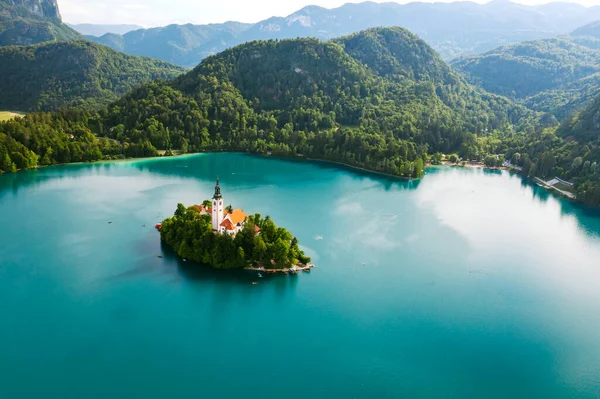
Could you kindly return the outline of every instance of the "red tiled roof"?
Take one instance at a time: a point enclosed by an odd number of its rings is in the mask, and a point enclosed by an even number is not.
[[[247,218],[246,214],[240,209],[237,209],[230,213],[226,210],[224,211],[224,215],[225,217],[229,216],[229,218],[234,225],[244,222]]]
[[[221,227],[225,227],[226,229],[231,231],[235,230],[235,227],[228,218],[221,223]]]
[[[256,233],[257,231],[257,233],[261,231],[261,229],[256,225],[254,225],[254,229]]]
[[[212,213],[212,209],[210,208],[206,208],[202,205],[193,205],[194,207],[198,209],[199,212],[203,212]]]

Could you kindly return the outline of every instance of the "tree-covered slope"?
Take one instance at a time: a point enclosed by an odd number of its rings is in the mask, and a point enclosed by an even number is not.
[[[580,142],[596,142],[596,144],[600,144],[600,95],[595,97],[592,103],[582,111],[571,118],[562,125],[558,131],[561,136],[572,138]]]
[[[490,92],[506,96],[522,103],[534,110],[551,114],[560,120],[564,120],[587,105],[600,91],[598,80],[600,69],[600,39],[590,36],[577,36],[573,35],[556,38],[539,40],[502,47],[481,55],[460,58],[452,62],[452,67],[463,74],[473,84],[478,85]]]
[[[313,39],[301,39],[278,41],[258,41],[244,44],[204,60],[196,69],[171,83],[153,84],[135,91],[112,106],[105,121],[112,130],[112,138],[119,140],[132,136],[149,140],[157,148],[173,147],[193,151],[209,149],[229,149],[304,155],[340,161],[406,176],[419,175],[415,162],[421,164],[428,151],[448,151],[469,145],[475,135],[507,130],[531,117],[524,108],[512,105],[505,99],[480,93],[457,77],[422,40],[400,28],[372,29],[341,41],[323,42]],[[405,75],[391,80],[378,61],[401,49],[392,64]],[[362,57],[351,43],[363,40],[373,46]],[[373,49],[381,47],[387,50],[374,53]]]
[[[78,116],[78,132],[91,132],[114,141],[103,142],[86,139],[85,151],[102,157],[107,147],[109,156],[116,156],[110,143],[122,143],[122,155],[151,156],[159,149],[189,152],[230,150],[327,159],[407,177],[420,177],[429,153],[459,151],[466,156],[473,156],[478,135],[491,137],[527,130],[534,115],[523,107],[516,106],[503,98],[480,92],[457,77],[422,40],[402,29],[371,29],[340,41],[324,42],[314,39],[250,42],[207,58],[194,70],[171,81],[155,81],[133,90],[96,116]],[[24,137],[22,131],[36,132],[45,130],[34,114],[10,123],[10,137]],[[47,157],[47,146],[31,148],[45,163],[59,162],[56,151]],[[64,129],[72,115],[43,116]],[[382,67],[381,59],[393,64],[393,73]],[[357,50],[356,43],[364,43],[364,54]]]
[[[70,28],[63,24],[56,24],[51,22],[38,20],[17,18],[8,20],[0,21],[0,46],[23,45],[25,46],[40,43],[54,41],[82,40],[81,36]]]
[[[56,41],[79,40],[83,38],[76,32],[66,25],[62,23],[60,14],[56,0],[0,0],[0,46],[19,45],[30,45],[50,41]]]
[[[27,47],[9,46],[0,48],[0,109],[8,109],[25,111],[52,110],[64,107],[78,106],[90,109],[105,106],[137,86],[154,79],[166,79],[174,77],[183,72],[181,68],[156,60],[122,54],[103,46],[88,42],[49,43]]]
[[[526,42],[510,46],[502,47],[481,55],[458,59],[451,64],[454,68],[463,72],[474,82],[479,82],[483,88],[488,91],[516,99],[522,99],[575,81],[600,71],[600,52],[578,44],[566,37]]]
[[[563,121],[574,115],[578,111],[585,109],[600,92],[600,73],[596,73],[570,83],[564,84],[554,89],[545,91],[525,99],[522,103],[529,108],[538,111],[547,112],[553,115],[559,120]]]
[[[438,83],[456,83],[456,77],[448,66],[428,44],[413,33],[403,28],[393,27],[389,28],[374,28],[334,40],[335,43],[341,44],[349,55],[358,61],[366,65],[379,75],[397,80],[407,79],[417,81],[427,80]]]

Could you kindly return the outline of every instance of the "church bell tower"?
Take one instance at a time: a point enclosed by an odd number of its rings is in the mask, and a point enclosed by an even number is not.
[[[219,178],[217,177],[214,196],[213,195],[212,212],[212,225],[213,231],[220,232],[220,226],[223,220],[224,216],[224,202],[221,193],[219,181]]]

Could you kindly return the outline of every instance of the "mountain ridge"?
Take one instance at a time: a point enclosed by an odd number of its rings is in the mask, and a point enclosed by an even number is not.
[[[600,91],[600,39],[590,35],[579,35],[586,30],[578,29],[569,35],[564,35],[553,38],[530,41],[500,47],[479,55],[457,58],[450,65],[464,75],[470,83],[478,85],[490,92],[503,95],[520,102],[537,111],[550,113],[560,120],[564,120],[586,106]]]
[[[67,23],[67,25],[82,35],[87,36],[93,36],[98,37],[110,33],[115,34],[122,35],[135,30],[143,29],[145,28],[139,25],[127,24],[88,24],[84,23],[80,24],[73,24]]]
[[[285,17],[271,17],[254,24],[240,24],[244,27],[224,35],[219,31],[210,29],[210,25],[169,25],[172,32],[182,31],[193,40],[183,40],[177,34],[171,35],[166,27],[148,29],[154,32],[150,37],[142,38],[139,31],[135,36],[130,32],[117,41],[123,45],[119,49],[128,53],[150,56],[193,68],[205,57],[244,42],[259,40],[311,37],[327,40],[378,26],[403,26],[424,39],[447,60],[459,55],[470,54],[490,50],[498,45],[549,37],[567,33],[586,23],[600,19],[600,7],[586,7],[565,3],[536,6],[526,6],[511,2],[480,4],[468,2],[450,3],[409,3],[405,4],[364,2],[360,3],[350,3],[331,9],[315,6],[307,6]],[[115,38],[89,38],[106,45],[116,42]],[[203,31],[206,35],[196,35],[194,30]],[[142,44],[143,40],[151,43]],[[157,51],[158,46],[164,49]]]

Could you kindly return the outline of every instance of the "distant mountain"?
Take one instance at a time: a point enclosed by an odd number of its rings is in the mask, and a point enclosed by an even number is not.
[[[400,26],[411,30],[426,41],[447,60],[459,56],[484,52],[502,45],[565,34],[584,24],[600,19],[600,7],[586,7],[569,3],[553,3],[537,6],[527,6],[502,0],[496,0],[486,4],[466,2],[440,3],[371,3],[347,4],[338,8],[330,9],[314,6],[306,7],[286,17],[273,17],[252,25],[231,23],[219,25],[177,25],[127,33],[118,41],[115,37],[90,39],[109,46],[113,43],[123,43],[122,47],[113,47],[128,53],[150,56],[185,66],[194,66],[207,56],[241,43],[254,40],[313,37],[325,40],[350,34],[373,27],[384,26]]]
[[[28,45],[50,41],[57,41],[78,40],[83,38],[78,33],[62,23],[58,5],[56,0],[0,0],[0,46],[15,45]]]
[[[600,21],[595,21],[591,23],[583,26],[573,31],[571,35],[578,37],[589,37],[600,38]]]
[[[143,27],[138,25],[129,25],[123,24],[119,25],[101,24],[67,24],[73,29],[83,35],[97,36],[101,36],[109,33],[114,34],[122,35],[134,30],[143,29]]]
[[[89,40],[111,47],[116,50],[131,54],[145,56],[160,59],[176,64],[186,66],[196,66],[203,58],[221,51],[229,46],[236,45],[245,41],[241,36],[242,32],[248,29],[250,25],[234,22],[230,22],[222,24],[198,25],[170,25],[166,27],[136,30],[122,35],[110,33],[100,37],[86,36]]]
[[[570,35],[564,35],[556,38],[535,40],[498,48],[483,54],[459,58],[452,62],[452,67],[463,73],[471,83],[479,85],[490,92],[506,96],[512,99],[521,101],[534,110],[551,113],[561,120],[566,118],[587,105],[600,91],[600,39],[593,36],[593,28],[598,24],[592,24],[576,30]]]
[[[103,46],[89,42],[80,41],[40,44],[28,47],[9,46],[0,48],[0,109],[28,111],[41,110],[45,111],[74,106],[90,109],[104,106],[141,84],[158,78],[167,79],[172,78],[182,73],[183,69],[158,60],[122,54]]]

